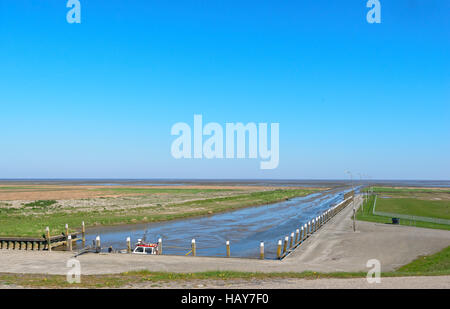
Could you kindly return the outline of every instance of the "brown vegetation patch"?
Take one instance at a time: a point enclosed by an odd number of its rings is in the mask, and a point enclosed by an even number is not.
[[[247,192],[264,191],[278,189],[281,187],[257,186],[246,186],[238,185],[234,186],[202,185],[159,186],[81,186],[45,185],[0,185],[0,201],[7,201],[22,200],[26,201],[43,200],[70,200],[79,199],[104,198],[115,198],[129,196],[149,195],[149,193],[142,193],[112,192],[116,188],[124,189],[175,189],[199,189],[222,190],[237,190]],[[172,194],[163,192],[156,192],[151,194],[157,196],[167,196]],[[305,188],[292,186],[294,187],[283,187],[283,189],[319,189],[317,188]],[[324,188],[320,188],[322,191]]]

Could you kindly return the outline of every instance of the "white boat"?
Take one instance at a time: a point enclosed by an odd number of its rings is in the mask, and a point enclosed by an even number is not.
[[[138,239],[138,242],[135,247],[132,253],[135,254],[140,254],[147,255],[149,254],[154,255],[158,254],[158,244],[156,243],[146,243],[144,242],[140,239]]]

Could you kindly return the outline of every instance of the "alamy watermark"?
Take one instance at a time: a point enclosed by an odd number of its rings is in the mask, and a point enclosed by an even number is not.
[[[66,21],[71,24],[76,23],[81,24],[81,5],[80,0],[68,0],[66,6],[66,7],[71,9],[66,14]],[[366,7],[371,9],[367,12],[366,18],[367,22],[371,24],[376,23],[381,23],[381,4],[379,0],[367,0]]]
[[[381,264],[379,260],[375,259],[371,259],[367,261],[366,266],[366,267],[371,268],[368,272],[366,278],[368,283],[370,284],[377,283],[381,283]]]
[[[381,4],[379,0],[368,0],[366,4],[367,9],[368,8],[371,8],[368,12],[366,16],[366,18],[367,22],[371,24],[376,23],[381,23]]]
[[[74,258],[67,260],[66,267],[70,268],[67,273],[66,275],[66,279],[68,283],[72,284],[73,283],[81,283],[81,266],[80,261]]]
[[[172,142],[171,149],[171,153],[174,158],[179,159],[183,158],[188,159],[200,159],[204,158],[209,159],[235,159],[233,158],[241,159],[245,158],[254,159],[259,158],[263,160],[260,163],[260,169],[274,169],[278,167],[279,161],[279,123],[270,123],[270,150],[268,143],[268,131],[269,127],[267,123],[258,123],[250,122],[245,125],[242,123],[226,123],[225,131],[220,123],[211,122],[203,126],[203,115],[194,115],[194,129],[192,130],[189,124],[182,122],[177,123],[172,126],[171,135],[179,136]],[[209,137],[204,141],[204,136]],[[224,141],[224,131],[225,133],[225,144]],[[246,155],[248,148],[248,158]]]
[[[70,8],[71,9],[67,12],[66,17],[67,22],[71,24],[76,23],[81,23],[81,4],[79,0],[68,0],[66,6],[68,8]]]

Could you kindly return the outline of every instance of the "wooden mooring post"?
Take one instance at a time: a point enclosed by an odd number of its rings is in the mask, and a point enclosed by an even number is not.
[[[68,235],[67,238],[67,247],[68,251],[72,251],[72,239],[71,235]]]
[[[85,233],[85,223],[86,222],[82,221],[82,245],[84,249],[85,245],[85,240],[86,242]]]
[[[69,229],[68,224],[65,224],[65,231],[66,241],[67,241],[69,234]]]
[[[131,238],[129,237],[128,236],[126,240],[127,244],[127,253],[131,253]]]
[[[158,254],[161,255],[162,255],[163,251],[162,242],[162,238],[159,238],[158,241]]]
[[[196,256],[196,243],[195,239],[192,239],[191,243],[192,251],[192,255],[195,256]]]
[[[281,254],[282,244],[282,240],[278,240],[277,249],[277,258],[280,259],[281,259]]]
[[[260,259],[264,260],[264,243],[265,242],[261,241],[260,246]]]
[[[46,227],[46,234],[48,249],[48,251],[51,251],[51,242],[50,235],[50,231],[49,227]]]
[[[97,234],[95,242],[96,251],[98,254],[101,250],[101,245],[100,236],[98,235]]]
[[[226,256],[229,257],[231,256],[230,249],[230,242],[228,239],[226,242]]]

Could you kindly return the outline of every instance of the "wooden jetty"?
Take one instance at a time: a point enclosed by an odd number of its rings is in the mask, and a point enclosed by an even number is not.
[[[62,234],[60,235],[52,236],[48,239],[45,235],[41,238],[23,237],[0,237],[0,249],[21,250],[48,250],[57,247],[67,244],[67,239],[66,235]],[[78,231],[73,233],[70,233],[72,243],[77,240]]]

